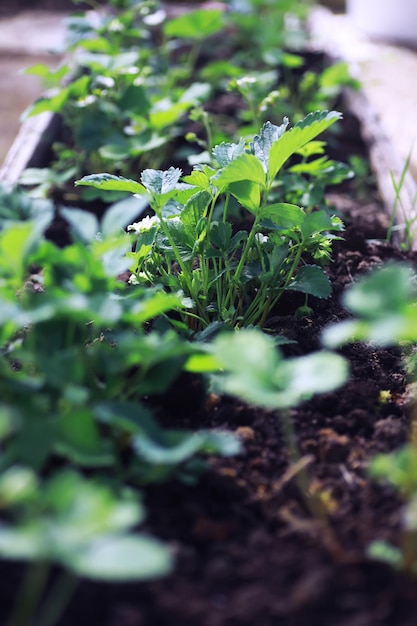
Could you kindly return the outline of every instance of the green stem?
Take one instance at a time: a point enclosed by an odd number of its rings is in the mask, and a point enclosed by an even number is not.
[[[73,596],[76,587],[78,583],[78,578],[72,574],[66,571],[63,571],[57,580],[49,595],[45,606],[38,621],[39,626],[55,626],[64,612]]]
[[[267,284],[262,284],[256,295],[253,299],[245,314],[242,326],[247,326],[253,324],[257,324],[257,320],[259,317],[263,318],[265,313],[265,308],[268,313],[270,308],[267,302]]]
[[[239,281],[245,264],[249,253],[251,249],[256,235],[258,231],[258,226],[261,220],[262,214],[262,207],[261,209],[256,217],[253,225],[250,232],[243,251],[238,265],[236,269],[235,276],[235,280]]]
[[[198,294],[195,294],[192,284],[192,278],[184,262],[173,238],[172,237],[170,232],[162,215],[162,211],[160,209],[155,211],[160,220],[161,226],[165,234],[174,253],[176,261],[177,261],[183,274],[188,291],[190,296],[193,300],[199,312],[199,315],[208,323],[209,321],[205,311],[200,304]]]
[[[7,626],[28,626],[32,623],[34,615],[39,605],[46,586],[47,581],[50,570],[50,562],[42,561],[29,565],[29,566],[16,597],[15,604]]]
[[[227,218],[228,210],[230,199],[230,192],[227,192],[224,204],[223,211],[223,216],[222,220],[224,224],[225,223],[227,222]]]

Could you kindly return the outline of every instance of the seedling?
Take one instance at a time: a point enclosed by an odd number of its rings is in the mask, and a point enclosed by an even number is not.
[[[287,118],[280,127],[267,122],[249,144],[243,138],[236,144],[223,143],[212,149],[217,166],[196,166],[190,175],[181,178],[182,170],[172,167],[166,171],[146,170],[141,175],[141,183],[107,174],[89,175],[75,184],[95,187],[101,190],[131,192],[148,199],[156,219],[129,226],[136,239],[131,268],[134,274],[134,281],[140,284],[163,284],[171,293],[180,289],[193,301],[193,310],[181,314],[184,321],[195,320],[190,326],[195,330],[203,329],[213,322],[220,322],[231,326],[264,325],[270,313],[287,290],[293,290],[318,297],[330,296],[330,282],[319,265],[306,263],[302,257],[307,253],[320,262],[328,258],[333,232],[343,229],[340,220],[331,217],[324,211],[307,214],[300,206],[269,200],[277,176],[288,159],[341,117],[337,112],[317,112],[308,116],[289,130]],[[249,231],[239,230],[235,233],[228,214],[232,203],[237,204],[251,220]]]
[[[352,319],[330,327],[324,332],[324,342],[329,348],[353,341],[370,341],[379,346],[398,345],[406,351],[417,342],[417,324],[416,320],[417,296],[414,270],[408,266],[391,264],[374,272],[363,278],[346,293],[344,302],[349,311],[355,315],[356,319]],[[417,446],[416,411],[414,406],[412,418],[410,444],[393,453],[376,456],[370,466],[370,476],[388,483],[398,490],[405,500],[400,546],[394,546],[382,541],[373,541],[369,547],[369,556],[388,562],[396,568],[405,570],[417,575]],[[415,371],[415,359],[411,351],[409,363]]]
[[[33,472],[14,466],[0,477],[0,509],[8,514],[8,521],[0,523],[0,555],[6,559],[33,562],[24,580],[9,622],[15,626],[26,626],[32,622],[35,613],[40,610],[39,624],[53,626],[61,616],[72,596],[79,576],[104,581],[127,581],[149,579],[162,576],[171,570],[173,562],[172,556],[167,548],[153,538],[133,531],[133,527],[144,520],[144,511],[134,492],[124,487],[118,495],[102,481],[84,479],[77,473],[70,470],[59,472],[52,478],[41,484]],[[60,565],[63,569],[54,583],[42,607],[41,603],[53,564]]]
[[[348,366],[345,359],[334,353],[323,351],[296,358],[284,358],[277,343],[279,339],[268,336],[256,329],[244,329],[234,333],[223,333],[214,340],[212,344],[203,346],[206,354],[190,356],[189,366],[205,372],[220,366],[221,372],[215,372],[212,377],[212,386],[216,393],[231,395],[250,404],[278,412],[291,466],[289,472],[295,479],[307,506],[316,520],[323,528],[324,542],[333,554],[340,554],[341,549],[328,522],[326,507],[321,498],[311,490],[308,469],[310,459],[301,457],[290,409],[310,398],[315,394],[329,392],[342,385],[348,379]]]

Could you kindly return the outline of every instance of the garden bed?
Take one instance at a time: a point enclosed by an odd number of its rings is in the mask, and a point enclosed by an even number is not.
[[[236,433],[243,442],[243,452],[237,457],[225,460],[212,459],[210,468],[193,487],[173,481],[145,491],[148,529],[169,544],[177,561],[171,576],[152,583],[113,585],[81,582],[60,626],[100,623],[104,626],[180,625],[219,626],[283,625],[352,626],[412,625],[417,604],[417,582],[365,556],[368,543],[377,537],[396,544],[402,517],[400,499],[391,488],[372,483],[367,475],[367,464],[375,454],[394,450],[408,440],[409,396],[399,350],[377,350],[362,344],[343,349],[350,363],[352,378],[341,390],[317,397],[291,412],[302,451],[302,461],[308,468],[312,493],[321,494],[327,520],[312,518],[294,479],[296,470],[288,466],[288,452],[283,440],[279,413],[254,409],[236,400],[209,397],[204,408],[189,379],[177,384],[166,399],[165,412],[158,415],[161,423],[181,428],[225,428]],[[386,225],[378,201],[358,202],[349,195],[331,197],[349,223],[343,241],[335,245],[334,263],[329,268],[334,294],[330,300],[314,302],[314,316],[298,319],[286,314],[273,320],[274,330],[298,342],[287,349],[291,355],[318,350],[322,328],[347,316],[340,304],[341,293],[368,270],[391,259],[417,262],[416,254],[405,254],[382,241]],[[18,580],[20,569],[2,564],[3,580]],[[11,594],[7,584],[0,586],[2,612],[9,605]]]
[[[373,626],[380,625],[412,625],[417,604],[417,583],[382,564],[365,557],[368,542],[379,537],[395,544],[401,522],[401,503],[392,489],[372,483],[367,476],[367,464],[376,453],[391,451],[407,441],[409,403],[406,378],[398,349],[376,350],[363,344],[342,349],[350,363],[352,378],[342,390],[317,397],[291,412],[311,482],[310,489],[321,494],[328,521],[312,518],[296,485],[283,439],[279,413],[253,409],[237,400],[209,397],[204,408],[199,393],[191,394],[192,380],[177,384],[164,403],[166,411],[158,416],[162,424],[189,429],[206,427],[229,429],[241,438],[244,448],[238,457],[226,460],[212,459],[211,468],[194,487],[174,481],[145,491],[148,530],[168,543],[177,559],[174,574],[157,582],[112,586],[81,582],[61,625],[101,623],[105,626],[161,625],[198,626],[303,625]],[[334,261],[327,270],[333,286],[332,299],[314,301],[314,315],[297,319],[291,314],[297,301],[287,301],[288,313],[272,319],[274,331],[298,342],[285,350],[291,355],[319,350],[321,329],[347,316],[339,301],[344,290],[369,270],[391,259],[417,261],[416,254],[404,253],[384,242],[388,218],[376,194],[359,201],[351,190],[343,193],[333,192],[329,198],[348,224],[342,241],[335,244]],[[3,584],[0,604],[5,608],[10,600],[10,591]],[[4,581],[17,568],[3,565]]]
[[[192,484],[177,479],[141,487],[147,514],[144,530],[164,541],[176,559],[173,573],[157,581],[125,584],[80,582],[58,626],[86,625],[119,626],[279,626],[412,626],[417,605],[417,581],[366,555],[369,544],[378,538],[396,546],[403,520],[402,502],[394,489],[371,480],[367,470],[374,455],[395,450],[409,440],[410,391],[399,348],[377,348],[358,342],[338,350],[349,361],[351,377],[341,389],[315,397],[289,412],[302,454],[295,464],[290,457],[281,414],[276,411],[255,408],[229,396],[206,395],[200,377],[184,372],[156,403],[148,393],[146,402],[155,410],[158,423],[164,427],[195,431],[202,429],[229,430],[242,442],[242,451],[235,457],[210,456],[209,469]],[[327,201],[347,224],[342,240],[334,242],[332,261],[326,270],[334,291],[330,299],[311,298],[306,314],[293,314],[304,302],[304,294],[288,291],[267,326],[269,334],[284,336],[293,343],[281,347],[287,357],[306,355],[320,349],[323,328],[349,317],[340,300],[346,290],[370,270],[392,260],[417,263],[417,253],[403,251],[385,241],[390,217],[377,190],[368,182],[363,190],[350,181],[328,191]],[[329,149],[346,162],[351,154],[367,158],[368,148],[361,139],[358,120],[347,107],[341,131]],[[12,584],[0,586],[1,617],[9,614],[22,573],[20,566],[1,563],[2,579]],[[305,492],[300,489],[299,476],[309,479]],[[43,159],[31,156],[28,163],[40,166]],[[60,221],[52,237],[61,242]]]

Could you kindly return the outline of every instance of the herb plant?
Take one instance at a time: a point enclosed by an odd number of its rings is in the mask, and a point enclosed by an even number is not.
[[[315,112],[287,131],[287,118],[280,127],[267,122],[248,145],[243,138],[236,144],[222,143],[212,150],[217,165],[197,166],[180,182],[181,170],[173,167],[165,171],[145,170],[141,177],[141,183],[107,174],[90,175],[78,181],[77,185],[87,185],[110,191],[128,191],[147,198],[155,216],[129,226],[136,240],[132,260],[133,282],[140,284],[161,284],[172,293],[180,289],[192,300],[193,309],[180,314],[193,330],[205,329],[211,322],[222,322],[231,326],[264,325],[271,311],[288,289],[319,297],[327,297],[330,293],[330,284],[319,264],[329,259],[333,232],[342,230],[341,222],[324,211],[307,213],[299,206],[282,202],[271,202],[270,197],[276,178],[286,161],[341,117],[337,112]],[[249,230],[234,230],[229,214],[230,206],[235,203],[249,218]],[[317,262],[312,264],[304,259],[308,254]]]

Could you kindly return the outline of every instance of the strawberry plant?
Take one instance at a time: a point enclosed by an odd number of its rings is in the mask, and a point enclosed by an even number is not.
[[[102,580],[140,580],[163,575],[172,568],[172,554],[155,539],[132,530],[145,517],[137,489],[142,484],[163,481],[175,475],[183,480],[192,480],[204,465],[202,457],[208,454],[234,454],[240,449],[236,439],[223,432],[175,430],[161,427],[152,414],[159,398],[175,384],[195,348],[181,339],[174,331],[151,328],[159,317],[188,305],[182,295],[155,289],[133,288],[117,278],[132,263],[127,254],[131,243],[123,229],[134,214],[116,207],[107,213],[100,224],[91,214],[68,209],[69,220],[79,226],[70,245],[60,249],[43,237],[53,215],[47,203],[29,199],[21,206],[20,217],[12,210],[22,194],[2,190],[0,245],[0,398],[0,556],[7,559],[32,562],[18,595],[10,623],[25,626],[31,623],[38,608],[40,623],[55,624],[70,598],[79,576]],[[62,569],[45,598],[53,565]],[[88,480],[80,472],[88,472]]]
[[[248,145],[243,138],[236,144],[221,144],[212,149],[216,165],[196,166],[190,174],[181,178],[182,170],[172,167],[165,171],[146,169],[142,174],[140,183],[107,174],[89,175],[75,184],[92,186],[102,190],[131,192],[147,199],[156,216],[128,226],[134,238],[131,269],[133,273],[132,281],[140,285],[163,285],[170,293],[181,289],[192,301],[193,309],[181,312],[182,319],[194,330],[202,330],[215,320],[233,326],[264,325],[270,313],[285,292],[289,289],[322,298],[330,295],[330,284],[320,265],[329,259],[333,232],[342,230],[341,222],[324,211],[307,213],[298,205],[271,202],[270,197],[278,174],[287,160],[341,117],[337,112],[315,112],[287,131],[288,119],[280,127],[267,122]],[[230,217],[230,207],[237,204],[250,220],[249,230],[235,230]],[[316,263],[308,263],[305,259],[308,254]]]
[[[368,341],[377,346],[401,346],[410,375],[415,378],[416,367],[415,346],[417,339],[417,329],[416,316],[417,298],[414,269],[407,265],[389,264],[365,276],[345,294],[344,303],[353,318],[329,327],[324,331],[324,342],[329,348],[356,341]],[[369,554],[374,558],[390,563],[393,567],[404,570],[415,575],[417,571],[417,487],[416,476],[417,458],[416,415],[414,406],[411,418],[411,442],[391,453],[377,455],[371,462],[369,470],[370,476],[379,481],[389,484],[400,493],[405,502],[402,518],[402,528],[398,545],[393,545],[381,540],[374,540],[369,547]]]

